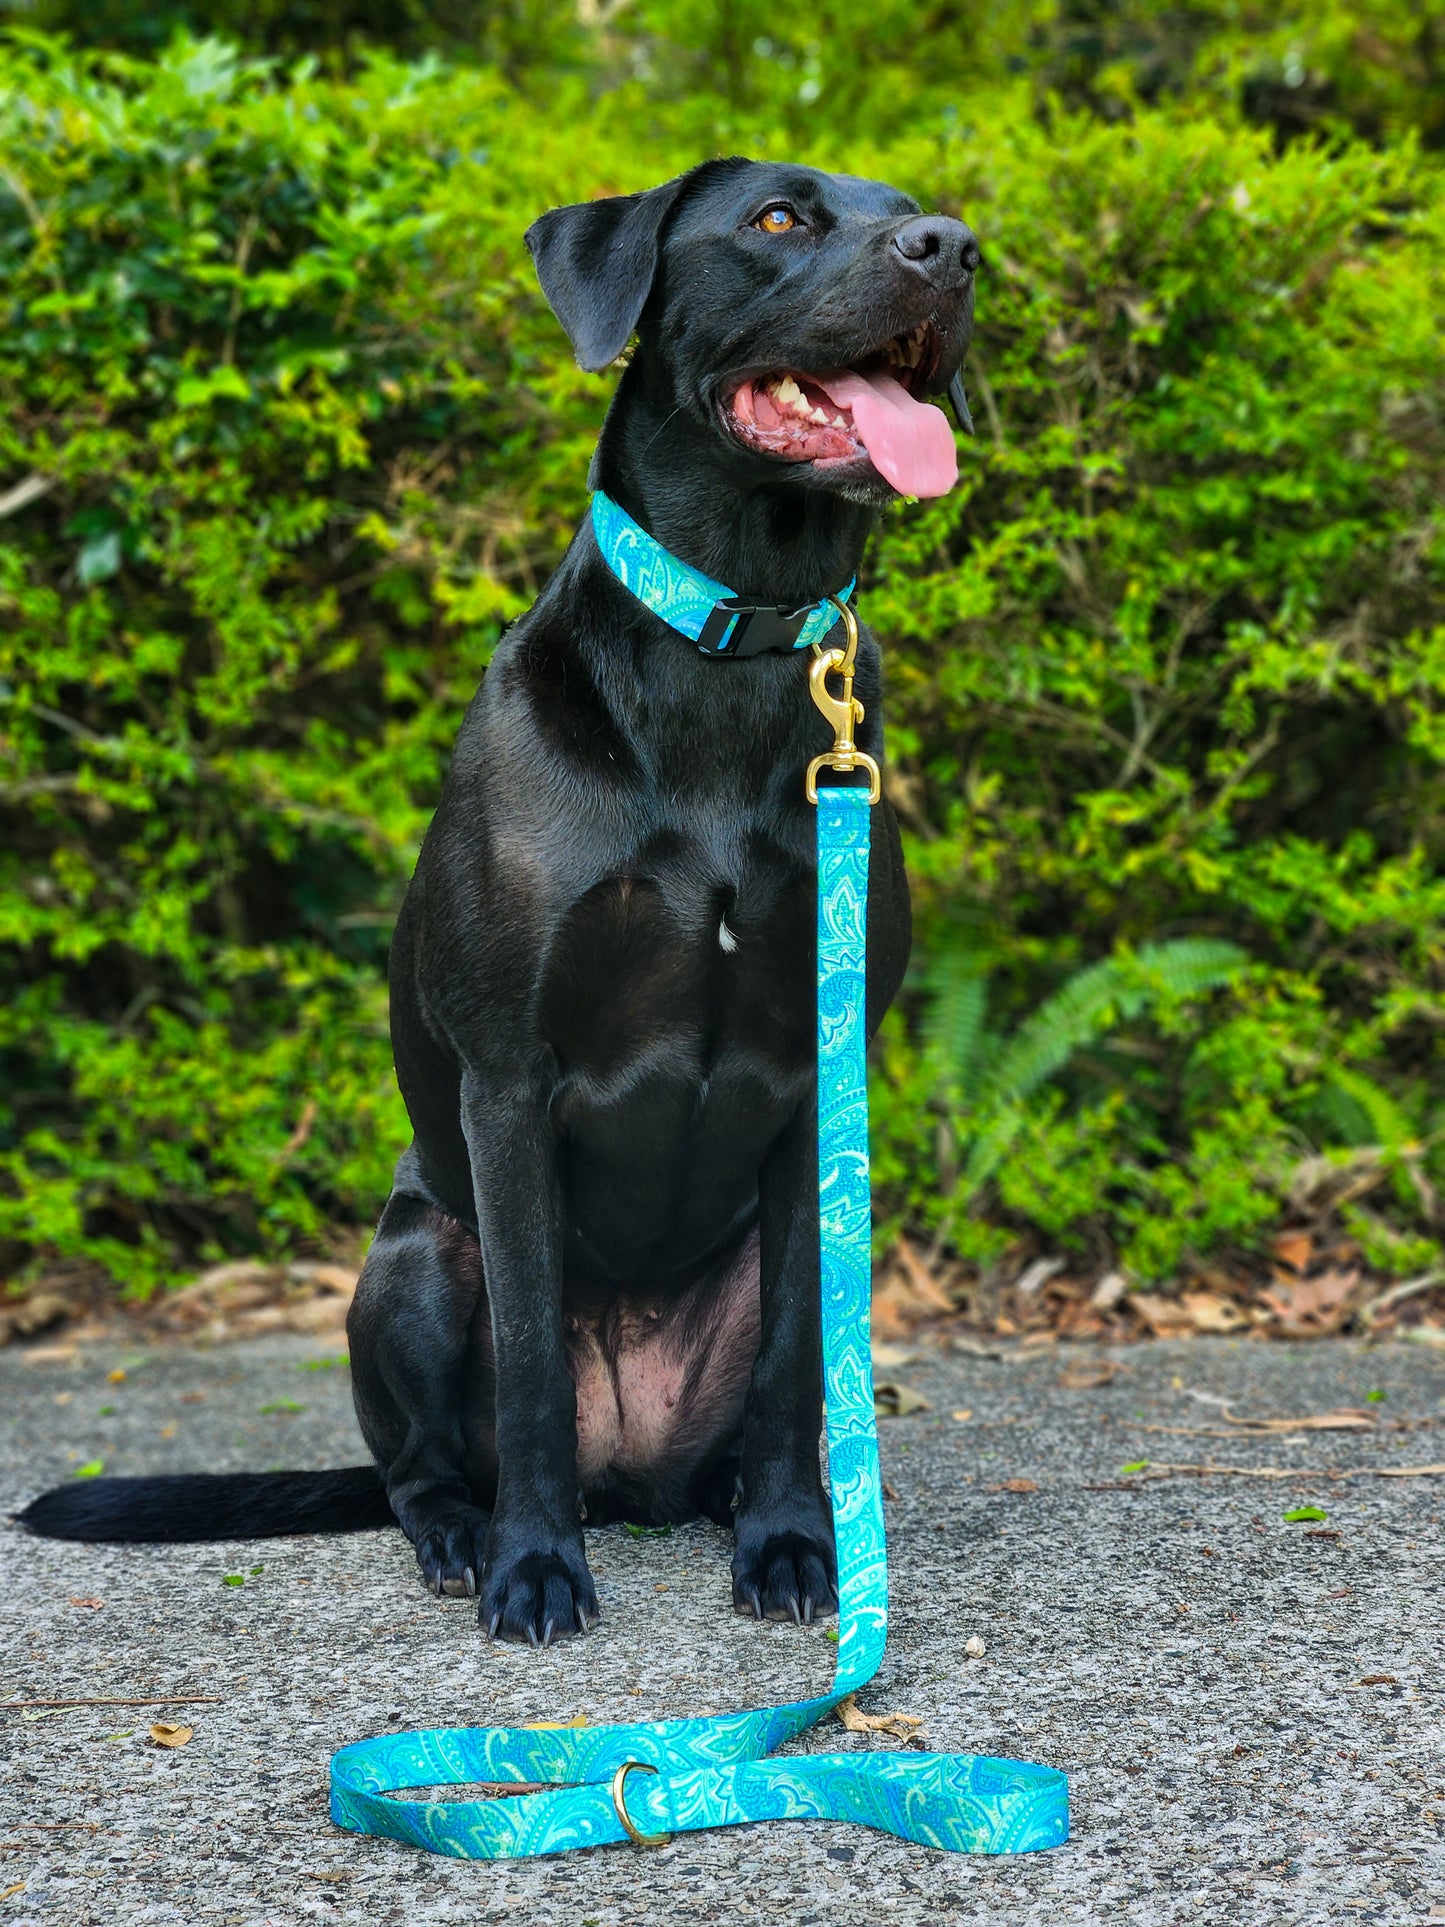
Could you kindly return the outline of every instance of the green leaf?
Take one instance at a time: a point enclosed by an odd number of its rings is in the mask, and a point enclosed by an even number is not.
[[[228,1587],[242,1587],[246,1582],[246,1576],[242,1574],[227,1574],[222,1579],[222,1584]]]
[[[1381,1389],[1371,1389],[1365,1394],[1367,1402],[1382,1402],[1386,1400],[1387,1394],[1385,1390]]]
[[[267,1403],[258,1409],[260,1414],[265,1415],[281,1413],[296,1413],[303,1412],[306,1408],[303,1403],[287,1398],[281,1398]]]
[[[1120,1468],[1120,1476],[1124,1476],[1142,1472],[1148,1469],[1151,1462],[1147,1459],[1142,1459],[1125,1465]]]
[[[624,1521],[624,1529],[632,1538],[666,1537],[672,1534],[673,1528],[671,1524],[665,1524],[658,1526],[646,1526]]]
[[[1316,1506],[1308,1505],[1286,1511],[1283,1515],[1284,1521],[1290,1523],[1300,1523],[1325,1522],[1328,1516],[1326,1511]]]
[[[184,377],[177,385],[175,393],[176,405],[181,408],[200,407],[218,397],[248,400],[252,392],[249,384],[234,366],[222,365],[206,375]]]
[[[75,1468],[74,1476],[80,1478],[89,1478],[99,1476],[104,1472],[105,1464],[104,1459],[95,1459]]]

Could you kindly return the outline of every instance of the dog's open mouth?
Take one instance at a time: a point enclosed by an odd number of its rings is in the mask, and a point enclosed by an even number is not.
[[[937,330],[927,321],[907,334],[896,336],[853,366],[822,372],[782,371],[746,378],[723,400],[723,419],[728,432],[744,446],[789,462],[827,464],[867,459],[900,495],[933,496],[945,494],[957,480],[957,455],[952,430],[942,410],[917,396],[937,368],[940,348]]]

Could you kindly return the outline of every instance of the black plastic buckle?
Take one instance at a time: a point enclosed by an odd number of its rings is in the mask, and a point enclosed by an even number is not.
[[[814,606],[809,604],[795,611],[786,611],[774,605],[759,605],[743,597],[733,597],[716,603],[696,642],[700,652],[713,657],[751,657],[771,651],[792,651]]]

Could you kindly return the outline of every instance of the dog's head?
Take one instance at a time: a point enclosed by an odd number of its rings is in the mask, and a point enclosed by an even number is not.
[[[887,185],[798,166],[731,160],[710,161],[651,191],[551,210],[526,233],[542,287],[585,369],[600,369],[620,355],[636,331],[649,385],[679,432],[698,431],[717,439],[716,455],[737,477],[788,481],[866,501],[944,494],[956,477],[956,454],[948,419],[926,398],[945,393],[958,372],[972,332],[977,240],[961,221],[921,213],[916,202]]]

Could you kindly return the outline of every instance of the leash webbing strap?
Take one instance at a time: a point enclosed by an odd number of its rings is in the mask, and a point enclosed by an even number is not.
[[[1058,1845],[1068,1834],[1067,1779],[1059,1770],[964,1754],[865,1751],[766,1757],[872,1679],[883,1657],[887,1614],[887,1573],[870,1351],[870,1231],[864,987],[869,808],[866,790],[825,786],[818,800],[818,1057],[822,1318],[829,1466],[839,1579],[839,1639],[835,1680],[824,1697],[722,1716],[576,1728],[440,1729],[373,1738],[338,1750],[331,1762],[331,1815],[338,1825],[460,1858],[516,1857],[762,1820],[819,1818],[863,1824],[924,1845],[978,1853],[1022,1852]],[[478,1800],[398,1800],[393,1790],[479,1783],[551,1783],[547,1791]]]

